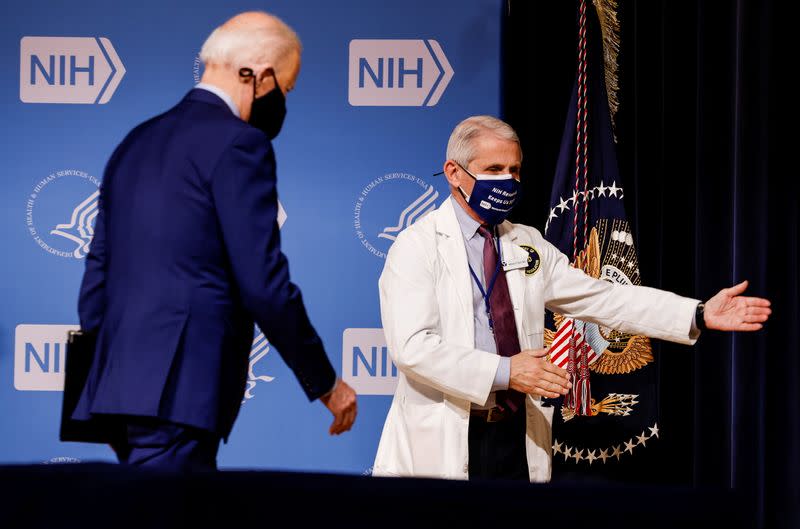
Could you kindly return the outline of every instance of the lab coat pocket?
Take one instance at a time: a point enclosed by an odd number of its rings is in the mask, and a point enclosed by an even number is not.
[[[537,332],[528,333],[526,338],[527,342],[527,349],[543,349],[543,334],[542,330]]]

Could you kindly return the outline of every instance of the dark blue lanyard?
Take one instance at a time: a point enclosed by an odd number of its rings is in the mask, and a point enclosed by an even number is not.
[[[473,279],[475,282],[484,300],[490,329],[493,329],[493,322],[490,310],[490,297],[495,285],[495,283],[501,269],[502,260],[501,251],[501,246],[497,237],[493,237],[496,241],[498,256],[496,267],[491,279],[486,290],[485,290],[473,268],[468,261],[468,266]]]

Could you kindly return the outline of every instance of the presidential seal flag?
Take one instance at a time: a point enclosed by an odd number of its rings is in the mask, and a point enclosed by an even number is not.
[[[546,238],[570,258],[572,264],[590,276],[614,283],[640,285],[641,280],[633,234],[624,209],[624,185],[617,166],[611,108],[616,108],[616,54],[618,50],[618,29],[614,2],[599,0],[593,5],[585,0],[580,0],[578,10],[578,51],[577,72],[564,130],[544,233]],[[626,475],[641,462],[644,452],[656,443],[659,435],[657,390],[651,343],[647,337],[630,335],[594,324],[550,313],[545,338],[550,360],[570,373],[574,387],[566,397],[551,401],[559,410],[554,414],[553,437],[553,477],[589,474],[611,477]]]

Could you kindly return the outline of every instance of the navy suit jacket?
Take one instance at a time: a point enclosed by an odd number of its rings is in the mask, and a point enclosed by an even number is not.
[[[102,184],[95,231],[80,292],[79,309],[81,328],[98,330],[97,346],[90,372],[73,417],[85,420],[96,414],[132,415],[158,418],[215,432],[227,438],[238,412],[244,391],[255,321],[297,377],[310,401],[331,390],[337,376],[308,317],[298,288],[290,281],[288,263],[280,248],[274,152],[268,139],[261,131],[237,118],[217,95],[195,88],[174,108],[138,126],[119,145],[108,162]]]

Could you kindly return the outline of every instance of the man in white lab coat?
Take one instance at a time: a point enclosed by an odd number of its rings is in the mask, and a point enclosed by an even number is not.
[[[648,287],[613,284],[592,278],[570,266],[568,260],[534,228],[505,221],[518,196],[522,153],[517,135],[509,125],[491,116],[474,116],[459,123],[450,136],[444,170],[453,195],[438,208],[401,233],[390,250],[379,282],[382,320],[389,350],[401,374],[380,440],[372,474],[378,476],[414,476],[456,479],[479,478],[523,479],[538,482],[550,480],[552,407],[543,406],[540,400],[566,394],[571,386],[567,372],[550,363],[543,348],[544,308],[625,332],[693,345],[702,328],[743,331],[759,330],[770,313],[768,300],[741,296],[747,282],[723,290],[705,303]],[[534,248],[538,261],[530,262],[529,248]]]

